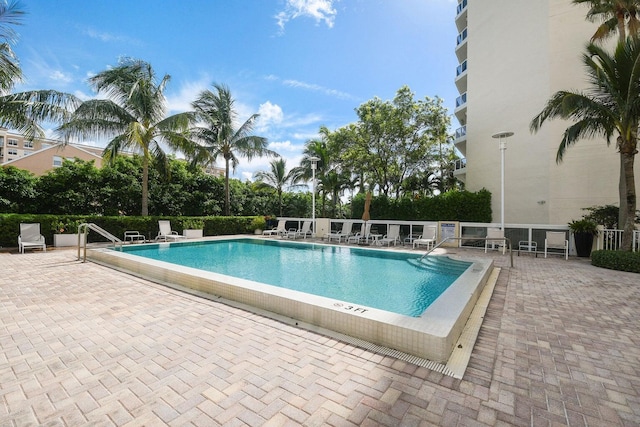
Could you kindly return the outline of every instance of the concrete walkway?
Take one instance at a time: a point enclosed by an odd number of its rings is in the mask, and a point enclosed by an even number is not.
[[[515,256],[515,268],[508,268],[508,257],[491,253],[502,270],[464,379],[459,380],[222,304],[194,297],[91,263],[77,263],[74,250],[59,250],[24,254],[0,253],[0,426],[123,426],[189,425],[312,426],[436,425],[451,426],[640,426],[640,275],[593,268],[587,260]],[[485,256],[481,250],[454,250],[459,255]]]

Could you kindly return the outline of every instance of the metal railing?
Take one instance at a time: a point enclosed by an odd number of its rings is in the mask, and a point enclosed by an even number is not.
[[[502,240],[509,250],[510,260],[510,267],[513,267],[513,255],[511,242],[509,238],[505,237],[498,238],[494,237],[489,238],[485,237],[476,239],[486,241],[491,241]],[[449,241],[456,241],[454,240],[460,241],[468,239],[463,237],[447,237],[438,243],[419,258],[419,261],[423,259],[433,252],[436,249],[441,246],[445,243]]]
[[[94,223],[83,223],[78,226],[78,260],[82,259],[81,258],[81,246],[84,250],[83,262],[86,262],[86,247],[88,239],[88,232],[92,230],[109,240],[116,246],[120,246],[122,248],[123,241],[110,233]],[[84,242],[81,242],[81,236],[84,235]]]
[[[620,247],[624,230],[618,229],[602,229],[600,234],[598,235],[596,249],[612,250],[618,250]],[[632,240],[632,252],[640,251],[640,230],[634,230]]]
[[[457,5],[456,15],[458,15],[467,7],[468,1],[469,0],[464,0]]]

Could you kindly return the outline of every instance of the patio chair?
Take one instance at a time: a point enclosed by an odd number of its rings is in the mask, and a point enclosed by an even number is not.
[[[348,237],[352,236],[352,231],[351,233],[353,222],[351,221],[344,222],[340,231],[330,233],[326,234],[329,242],[336,238],[339,244],[344,237],[346,243]]]
[[[419,248],[420,245],[425,245],[427,248],[427,250],[435,246],[436,240],[437,231],[436,227],[432,226],[425,226],[423,230],[423,234],[418,236],[419,237],[413,240],[413,248]]]
[[[357,244],[362,243],[368,240],[369,235],[371,234],[370,229],[371,231],[371,223],[366,223],[365,227],[353,235],[348,237],[347,239],[347,243],[353,243]]]
[[[277,225],[278,226],[274,228],[269,230],[265,230],[263,231],[263,235],[267,236],[271,236],[275,235],[277,236],[281,236],[287,233],[287,231],[285,227],[286,225],[286,220],[279,220]]]
[[[44,236],[40,233],[40,223],[20,223],[20,233],[18,237],[18,245],[20,253],[24,253],[24,249],[35,248],[40,248],[44,251],[46,251],[46,245]]]
[[[291,229],[287,232],[286,237],[289,238],[296,239],[299,237],[303,237],[305,240],[307,236],[311,236],[312,234],[311,227],[312,221],[304,221],[302,227],[299,229]]]
[[[394,225],[389,225],[389,229],[387,234],[376,242],[380,245],[387,244],[388,247],[392,242],[395,247],[399,241],[400,243],[400,235],[399,237],[400,229],[400,225]]]
[[[487,240],[485,240],[485,253],[487,253],[488,246],[491,245],[491,248],[494,249],[496,244],[499,249],[502,245],[502,252],[504,256],[506,249],[506,244],[504,238],[504,230],[497,228],[487,228]],[[490,240],[494,238],[496,240]]]
[[[175,241],[186,238],[185,237],[172,230],[171,227],[170,221],[166,220],[158,220],[159,227],[159,231],[156,237],[156,241],[160,240],[165,241]]]
[[[568,259],[568,245],[569,243],[566,237],[566,232],[555,232],[547,231],[545,241],[545,258],[547,258],[548,249],[561,249],[564,253],[565,259],[569,260]]]

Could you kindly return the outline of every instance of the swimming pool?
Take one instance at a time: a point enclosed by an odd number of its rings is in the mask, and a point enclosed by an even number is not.
[[[472,264],[452,283],[418,316],[409,316],[356,303],[267,284],[259,280],[251,280],[135,255],[137,251],[146,247],[164,251],[170,259],[172,250],[182,245],[190,245],[191,242],[149,245],[131,246],[122,251],[103,248],[87,249],[87,259],[155,281],[187,288],[246,306],[273,313],[290,320],[291,324],[334,331],[369,342],[437,362],[443,362],[447,360],[492,270],[492,261],[484,259],[472,260]],[[308,249],[309,245],[331,248],[329,252],[339,256],[343,247],[333,245],[293,242],[289,244]],[[206,239],[225,244],[239,239],[224,236]],[[372,258],[379,258],[383,251],[375,249],[357,249],[365,252]],[[294,274],[301,278],[307,277],[306,264],[299,267]],[[420,257],[418,253],[408,252],[414,261]],[[282,259],[270,263],[282,263]],[[399,280],[390,278],[395,284]]]
[[[470,266],[470,262],[454,260],[447,257],[430,257],[418,262],[419,255],[392,251],[372,251],[358,248],[334,246],[319,244],[302,245],[280,240],[250,239],[232,239],[223,241],[209,241],[191,242],[169,247],[157,245],[143,245],[124,247],[124,251],[135,255],[263,283],[342,301],[365,307],[371,307],[413,317],[418,316]]]

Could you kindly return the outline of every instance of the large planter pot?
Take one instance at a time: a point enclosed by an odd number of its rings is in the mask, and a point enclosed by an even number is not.
[[[594,236],[590,233],[574,233],[574,240],[576,248],[577,256],[580,257],[589,257],[592,249]]]
[[[203,229],[184,229],[183,232],[183,236],[187,238],[188,239],[203,238]]]
[[[78,245],[78,233],[74,234],[54,234],[54,247],[69,247]],[[84,243],[84,234],[82,234],[81,239],[81,245],[85,244]]]

